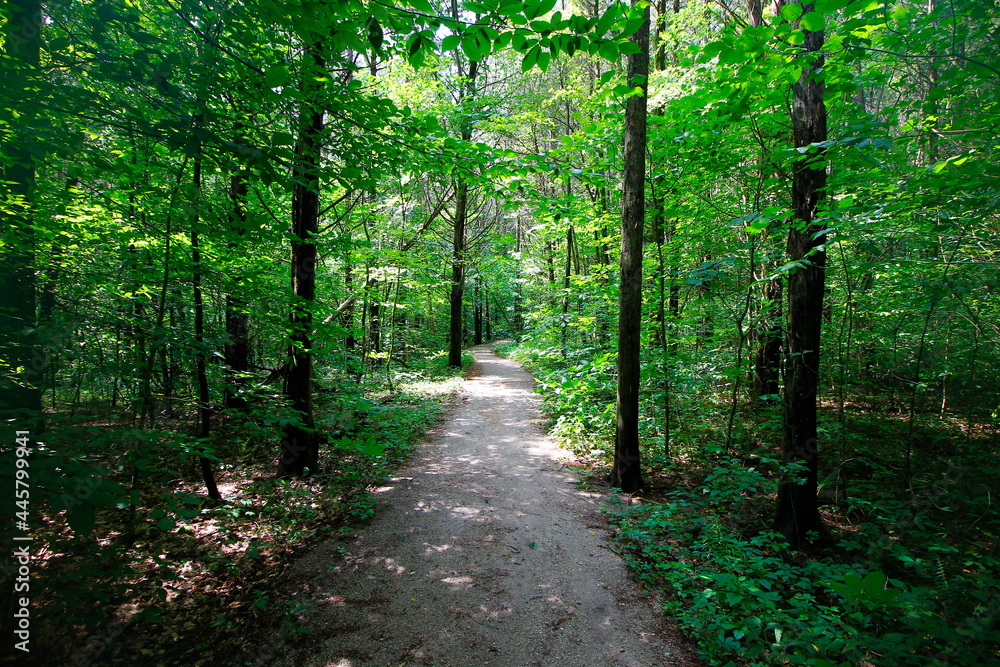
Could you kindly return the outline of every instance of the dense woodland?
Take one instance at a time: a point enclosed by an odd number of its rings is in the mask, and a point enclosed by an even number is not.
[[[537,378],[553,434],[575,453],[588,485],[608,489],[607,516],[618,527],[619,549],[713,665],[984,665],[1000,660],[997,490],[1000,398],[1000,9],[995,0],[636,1],[574,0],[243,0],[12,0],[3,4],[0,117],[0,321],[4,614],[15,611],[13,537],[31,533],[32,659],[44,664],[186,664],[266,664],[247,652],[247,634],[260,628],[295,642],[297,613],[275,582],[284,564],[312,542],[371,517],[375,503],[366,490],[399,463],[457,386],[470,345],[499,340],[497,351],[523,361]],[[16,442],[29,451],[30,496],[17,491]]]

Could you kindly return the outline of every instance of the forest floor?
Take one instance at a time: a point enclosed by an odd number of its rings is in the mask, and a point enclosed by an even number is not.
[[[376,491],[380,507],[371,523],[357,532],[323,543],[292,566],[287,577],[303,610],[304,632],[295,643],[276,635],[259,643],[251,664],[345,667],[411,665],[521,667],[550,665],[564,667],[699,665],[695,652],[661,614],[658,604],[639,590],[621,559],[612,550],[608,526],[598,510],[604,495],[588,491],[566,464],[569,454],[549,441],[540,430],[539,399],[532,391],[534,379],[515,362],[499,358],[482,346],[475,348],[476,363],[453,408],[419,446],[409,464]]]

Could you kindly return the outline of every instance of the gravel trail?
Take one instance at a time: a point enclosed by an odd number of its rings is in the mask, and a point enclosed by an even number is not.
[[[298,589],[298,601],[310,606],[305,618],[310,633],[294,644],[261,648],[258,664],[305,667],[343,667],[412,665],[518,667],[621,667],[692,666],[700,664],[652,602],[629,578],[622,560],[610,551],[607,526],[597,511],[603,495],[576,488],[578,477],[559,462],[569,456],[545,438],[539,427],[538,396],[532,392],[533,379],[513,361],[501,359],[480,345],[471,379],[462,384],[456,405],[420,445],[409,465],[377,492],[380,507],[373,521],[353,536],[324,543],[294,565],[290,574]]]

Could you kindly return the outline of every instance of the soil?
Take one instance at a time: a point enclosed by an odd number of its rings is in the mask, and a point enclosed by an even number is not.
[[[641,591],[611,547],[609,529],[598,510],[605,495],[581,487],[579,476],[564,465],[571,456],[543,436],[532,377],[511,360],[500,359],[483,346],[475,348],[476,366],[460,389],[456,405],[420,445],[410,463],[376,492],[380,507],[371,523],[355,534],[328,541],[295,563],[289,572],[307,633],[294,643],[278,633],[262,640],[246,664],[309,667],[338,667],[418,665],[516,667],[691,666],[700,664],[691,648],[661,614],[657,603]]]

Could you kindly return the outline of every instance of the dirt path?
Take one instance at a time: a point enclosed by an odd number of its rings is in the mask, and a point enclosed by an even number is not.
[[[309,605],[307,636],[292,646],[261,648],[257,664],[340,667],[413,665],[517,667],[540,666],[572,667],[691,665],[699,664],[663,620],[656,605],[640,593],[619,557],[610,551],[605,523],[597,511],[602,495],[576,488],[577,477],[558,462],[563,453],[539,431],[538,396],[532,393],[533,379],[514,362],[496,357],[485,347],[478,347],[473,377],[462,385],[457,405],[420,447],[410,464],[378,492],[380,509],[372,523],[353,537],[326,543],[296,563],[291,574],[299,587],[298,601]]]

